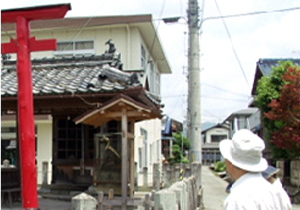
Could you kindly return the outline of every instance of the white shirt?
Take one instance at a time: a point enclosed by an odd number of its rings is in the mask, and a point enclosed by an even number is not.
[[[279,192],[278,193],[279,199],[281,205],[281,209],[284,210],[290,210],[292,209],[292,205],[290,199],[288,195],[282,186],[282,184],[280,180],[280,179],[277,178],[275,182],[271,185],[274,187],[275,191]]]
[[[229,195],[226,199],[225,202],[224,210],[280,210],[282,209],[279,201],[279,197],[278,192],[275,191],[273,186],[268,181],[264,179],[261,173],[246,173],[234,182]]]

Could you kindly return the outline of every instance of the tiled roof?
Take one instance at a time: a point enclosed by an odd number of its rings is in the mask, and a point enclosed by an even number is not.
[[[257,66],[260,70],[263,76],[268,75],[270,74],[272,67],[277,66],[279,61],[291,61],[295,64],[300,66],[300,59],[294,59],[290,58],[292,59],[261,59],[257,62]]]
[[[300,66],[300,60],[298,57],[297,59],[293,58],[281,58],[279,59],[259,59],[259,61],[257,62],[255,75],[251,93],[253,95],[255,95],[255,92],[258,80],[263,76],[270,75],[272,68],[278,66],[278,62],[281,61],[291,61],[296,65]]]
[[[208,131],[215,128],[224,128],[229,130],[228,124],[222,123],[223,124],[219,123],[217,124],[216,124],[207,128],[202,130],[201,133],[204,134]]]
[[[37,96],[40,95],[54,95],[93,93],[115,92],[119,92],[129,87],[135,87],[141,85],[135,73],[127,73],[112,66],[116,64],[111,60],[107,59],[103,56],[76,57],[66,58],[56,58],[33,60],[32,63],[32,72],[33,94]],[[4,97],[16,96],[18,86],[15,65],[15,61],[4,61],[1,72],[1,96]]]

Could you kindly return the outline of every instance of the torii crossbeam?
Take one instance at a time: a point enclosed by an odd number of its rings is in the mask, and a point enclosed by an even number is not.
[[[61,4],[57,5],[52,5],[13,9],[1,11],[1,23],[16,23],[16,40],[11,39],[10,43],[5,43],[1,44],[1,54],[13,53],[17,53],[17,67],[18,89],[18,112],[20,155],[22,198],[22,203],[23,209],[38,209],[37,188],[36,168],[35,159],[35,134],[34,125],[33,102],[32,83],[31,64],[30,53],[33,51],[43,51],[56,50],[56,40],[54,39],[36,41],[34,37],[30,37],[30,29],[29,22],[33,20],[54,19],[63,18],[67,12],[67,11],[71,9],[71,4]]]

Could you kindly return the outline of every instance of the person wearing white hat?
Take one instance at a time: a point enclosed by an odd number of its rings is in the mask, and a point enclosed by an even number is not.
[[[241,129],[234,134],[232,140],[227,139],[220,141],[220,151],[225,160],[226,168],[228,173],[234,181],[229,194],[225,201],[224,210],[237,210],[241,209],[246,210],[276,210],[282,209],[279,199],[279,195],[268,181],[260,174],[267,169],[268,165],[267,161],[262,156],[262,152],[265,147],[264,141],[259,137],[247,129]]]

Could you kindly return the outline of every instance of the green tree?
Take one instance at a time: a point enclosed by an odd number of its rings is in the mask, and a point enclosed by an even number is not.
[[[278,99],[274,99],[269,103],[270,111],[263,114],[266,118],[274,121],[277,128],[277,131],[272,132],[271,142],[278,148],[282,148],[286,150],[289,158],[293,159],[299,157],[300,157],[300,68],[294,67],[289,67],[287,71],[283,74],[282,79],[284,83]]]
[[[184,138],[180,132],[176,132],[178,133],[173,134],[173,136],[175,139],[173,143],[174,144],[178,145],[181,149],[182,144],[183,146],[183,150],[186,151],[184,150],[189,150],[190,146],[190,143],[189,138],[188,140],[185,136]]]
[[[174,139],[172,147],[172,157],[169,157],[168,160],[171,163],[189,163],[189,161],[185,156],[184,158],[183,152],[190,149],[190,143],[189,139],[186,138],[182,136],[183,135],[179,132],[175,133],[177,134],[173,134]],[[183,149],[182,147],[183,145]]]
[[[286,150],[281,147],[276,147],[272,141],[272,134],[279,131],[279,129],[283,127],[284,123],[284,119],[277,119],[275,120],[268,117],[264,114],[271,111],[272,107],[270,105],[271,102],[278,101],[282,91],[283,86],[288,82],[283,80],[283,75],[287,72],[289,68],[294,68],[296,67],[292,62],[288,61],[284,62],[280,61],[278,67],[273,67],[270,76],[264,76],[259,80],[257,85],[256,92],[255,105],[260,109],[261,115],[261,120],[263,125],[266,130],[266,134],[265,139],[267,144],[269,144],[272,149],[273,156],[275,159],[284,158],[288,158],[288,154]]]

